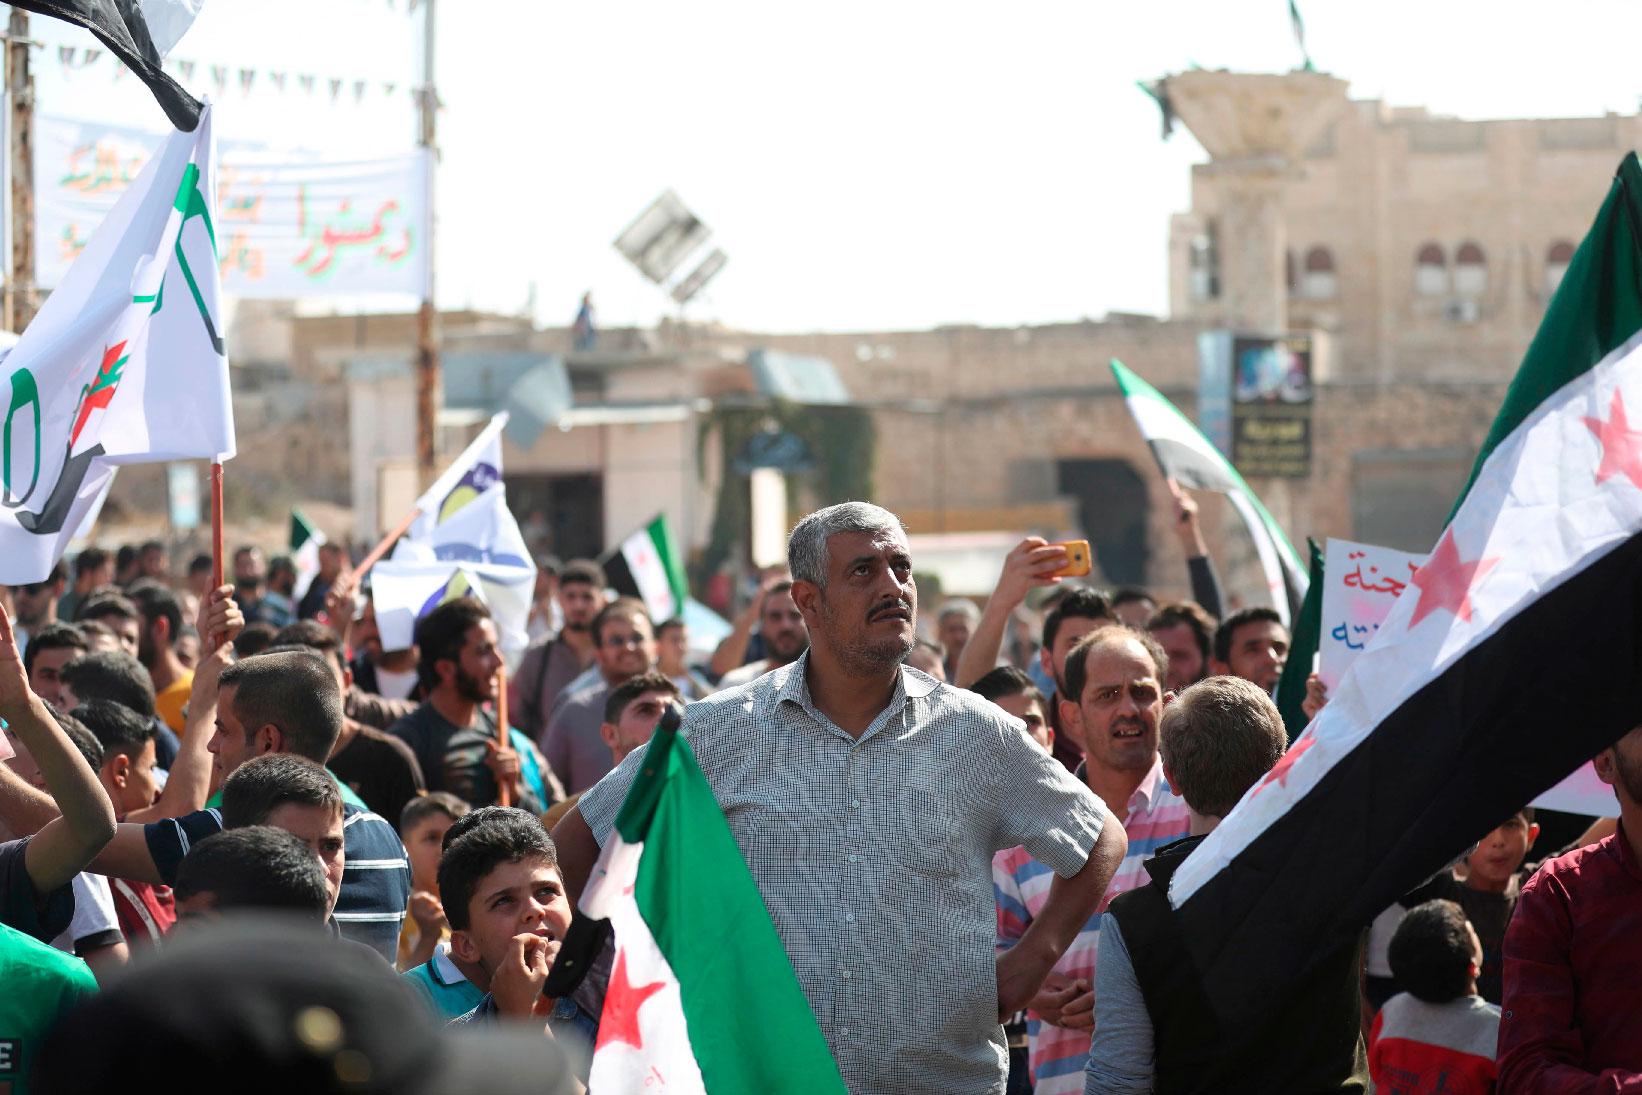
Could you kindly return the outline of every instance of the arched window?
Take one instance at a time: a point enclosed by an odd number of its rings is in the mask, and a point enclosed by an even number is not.
[[[1334,260],[1330,250],[1322,246],[1314,246],[1305,255],[1302,294],[1307,299],[1331,299],[1337,295],[1337,280]]]
[[[1565,274],[1574,254],[1575,248],[1571,242],[1561,240],[1552,244],[1547,252],[1544,271],[1544,292],[1547,299],[1554,294]]]
[[[1471,241],[1461,243],[1456,252],[1454,272],[1454,291],[1462,296],[1481,296],[1487,290],[1487,267],[1484,253],[1479,245]]]
[[[1421,295],[1439,296],[1447,293],[1449,289],[1449,273],[1445,254],[1441,246],[1429,241],[1418,250],[1416,261],[1415,284],[1416,292]]]

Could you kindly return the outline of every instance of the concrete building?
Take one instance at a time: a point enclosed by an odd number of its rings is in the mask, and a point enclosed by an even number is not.
[[[1168,318],[1134,315],[1007,329],[958,326],[907,332],[764,334],[667,323],[653,331],[602,331],[597,353],[572,353],[569,330],[534,330],[523,319],[462,313],[445,316],[446,409],[442,450],[453,454],[484,416],[527,395],[529,428],[511,437],[505,459],[516,514],[563,554],[592,554],[664,511],[693,551],[724,544],[722,491],[746,491],[713,423],[722,407],[764,408],[774,393],[752,364],[758,350],[802,355],[790,375],[832,374],[874,424],[872,493],[922,536],[1025,531],[1089,535],[1107,581],[1147,583],[1165,594],[1186,592],[1168,494],[1115,391],[1106,363],[1117,357],[1195,415],[1205,333],[1304,334],[1313,339],[1310,472],[1305,477],[1250,480],[1294,538],[1337,535],[1424,551],[1436,536],[1566,263],[1593,217],[1622,155],[1642,142],[1642,117],[1466,121],[1349,97],[1343,82],[1318,74],[1257,75],[1194,71],[1167,80],[1170,101],[1210,156],[1193,170],[1191,207],[1172,219]],[[279,485],[353,505],[356,537],[369,539],[412,499],[414,316],[300,318],[245,312],[240,319],[238,398],[256,402],[255,426],[242,411],[237,480]],[[1203,505],[1211,541],[1234,593],[1262,588],[1237,524],[1211,498]],[[789,476],[791,509],[830,500],[815,473]]]

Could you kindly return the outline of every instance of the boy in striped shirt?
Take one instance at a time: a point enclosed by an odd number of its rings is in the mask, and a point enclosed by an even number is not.
[[[1147,877],[1142,864],[1157,849],[1189,834],[1187,805],[1164,781],[1158,750],[1158,723],[1166,699],[1167,657],[1151,635],[1112,623],[1086,635],[1065,660],[1065,693],[1057,698],[1061,731],[1082,749],[1085,759],[1076,772],[1124,824],[1129,843],[1127,854],[1096,911],[1052,971],[1027,1011],[1031,1069],[1037,1095],[1081,1092],[1092,1035],[1097,942],[1106,906],[1115,895],[1145,884]],[[1014,946],[1045,902],[1055,873],[1016,847],[994,857],[993,874],[998,907],[998,945],[1001,950]]]

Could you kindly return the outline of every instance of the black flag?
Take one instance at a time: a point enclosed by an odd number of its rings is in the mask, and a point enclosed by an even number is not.
[[[156,44],[157,20],[165,19],[170,37],[173,42],[193,13],[181,3],[149,3],[146,16],[140,0],[14,0],[11,6],[83,26],[133,70],[148,86],[174,126],[187,132],[196,129],[202,105],[163,71],[163,52]]]

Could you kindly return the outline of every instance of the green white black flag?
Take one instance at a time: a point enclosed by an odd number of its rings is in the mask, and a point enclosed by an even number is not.
[[[1116,359],[1110,365],[1128,408],[1162,471],[1185,487],[1224,494],[1242,518],[1254,542],[1273,605],[1286,624],[1305,595],[1308,584],[1307,571],[1283,531],[1236,470],[1215,447],[1167,398]]]

